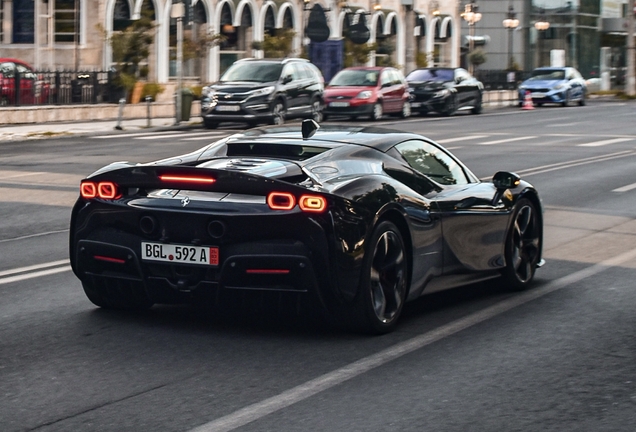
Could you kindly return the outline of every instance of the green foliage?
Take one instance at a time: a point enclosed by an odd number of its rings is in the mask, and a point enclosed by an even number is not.
[[[292,46],[293,39],[296,34],[295,29],[287,28],[285,29],[277,29],[274,35],[265,34],[264,39],[262,42],[262,49],[266,58],[282,58],[290,56],[293,53]]]
[[[428,57],[427,53],[423,52],[418,52],[416,55],[416,66],[419,68],[427,67],[428,65]]]
[[[199,86],[190,86],[189,88],[192,92],[195,100],[200,100],[201,98],[203,86],[197,85]]]
[[[207,52],[211,47],[219,45],[228,39],[226,36],[219,33],[217,34],[206,34],[205,36],[199,37],[195,42],[188,38],[183,38],[183,59],[184,61],[196,58],[207,58]]]
[[[161,93],[165,90],[164,86],[157,83],[149,82],[144,84],[142,91],[141,100],[145,100],[145,97],[150,96],[153,100],[157,100],[157,95]]]
[[[476,67],[486,62],[487,58],[485,52],[481,49],[479,48],[474,50],[468,54],[468,61],[473,65]]]
[[[512,72],[521,70],[520,66],[512,56],[510,59],[508,68],[505,70]]]
[[[147,59],[150,53],[150,46],[153,42],[154,38],[153,31],[156,26],[154,22],[151,18],[152,14],[152,10],[143,10],[140,19],[134,21],[122,32],[114,33],[110,39],[113,55],[113,60],[116,64],[117,75],[115,79],[117,84],[125,88],[128,94],[133,87],[138,78],[143,75],[139,67],[139,63]]]
[[[366,64],[369,60],[370,52],[377,49],[377,44],[356,44],[349,40],[350,39],[345,39],[344,54],[345,55],[344,62],[344,67],[360,66]]]

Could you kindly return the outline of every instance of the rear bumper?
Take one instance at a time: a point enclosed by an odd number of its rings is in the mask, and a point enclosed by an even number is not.
[[[323,114],[327,115],[338,116],[359,116],[372,115],[375,103],[370,103],[366,104],[356,105],[345,107],[333,107],[329,106],[329,103],[326,103],[323,109]]]

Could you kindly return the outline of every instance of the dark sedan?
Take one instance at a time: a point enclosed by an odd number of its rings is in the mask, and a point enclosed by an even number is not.
[[[413,71],[406,76],[411,96],[411,111],[424,115],[432,111],[449,116],[460,110],[469,110],[476,115],[482,111],[482,99],[484,88],[483,84],[462,68],[421,68]]]
[[[147,164],[115,163],[101,169],[81,181],[79,197],[72,211],[70,230],[70,260],[88,298],[101,308],[144,309],[156,303],[207,302],[218,306],[235,292],[260,298],[274,296],[277,305],[295,310],[298,303],[305,305],[355,329],[370,333],[385,333],[394,329],[405,303],[427,293],[497,277],[507,289],[520,290],[529,286],[541,259],[543,227],[541,202],[535,188],[511,172],[496,172],[491,182],[480,181],[465,165],[443,147],[420,135],[382,128],[335,125],[320,127],[314,120],[305,120],[301,126],[274,126],[250,130],[220,140],[191,153]]]

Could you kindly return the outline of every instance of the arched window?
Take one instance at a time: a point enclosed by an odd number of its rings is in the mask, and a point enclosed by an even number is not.
[[[113,18],[113,31],[121,31],[130,25],[131,12],[128,0],[118,0],[115,4]]]

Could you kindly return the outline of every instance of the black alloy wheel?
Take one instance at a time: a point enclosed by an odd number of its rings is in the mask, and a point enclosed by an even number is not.
[[[315,97],[312,101],[311,106],[311,117],[309,117],[318,123],[322,122],[324,118],[322,112],[323,108],[320,99],[316,98]]]
[[[562,102],[562,106],[565,107],[569,106],[571,97],[570,94],[570,90],[567,90],[566,92],[564,101]]]
[[[283,125],[285,121],[285,108],[283,102],[280,100],[275,100],[272,110],[272,115],[271,124],[276,125]]]
[[[217,129],[219,124],[218,122],[207,119],[204,118],[204,127],[208,129]]]
[[[539,260],[539,255],[541,247],[542,229],[540,225],[539,215],[535,206],[530,200],[523,198],[517,203],[513,215],[513,223],[508,233],[505,248],[505,254],[506,266],[503,271],[504,282],[507,288],[516,291],[526,289],[533,279]]]
[[[383,221],[375,229],[368,242],[364,258],[359,290],[355,305],[354,318],[354,325],[356,329],[365,333],[376,334],[384,334],[393,330],[396,326],[406,298],[408,271],[407,257],[402,236],[396,225],[389,221]]]
[[[445,116],[451,116],[456,112],[458,103],[457,102],[457,98],[456,94],[453,93],[446,98],[444,108],[442,114]]]
[[[482,94],[480,93],[479,92],[475,99],[474,106],[471,112],[474,114],[480,114],[482,111]]]
[[[107,309],[144,310],[153,306],[153,302],[146,294],[142,285],[134,282],[125,280],[113,279],[106,281],[100,278],[90,278],[82,281],[82,285],[86,295],[91,302],[97,306]]]

